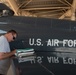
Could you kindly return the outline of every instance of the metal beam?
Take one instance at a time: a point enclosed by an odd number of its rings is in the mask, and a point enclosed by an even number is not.
[[[66,16],[70,17],[71,15],[71,9],[69,10],[61,16],[58,18],[61,19],[65,18],[65,16]]]
[[[71,17],[71,20],[75,20],[75,16],[76,4],[76,0],[73,0],[73,2],[70,8],[72,9],[70,9],[65,13],[61,16],[60,15],[59,19],[62,19],[66,17],[66,16]]]
[[[49,7],[41,8],[43,7],[39,8],[31,8],[21,9],[24,10],[29,10],[27,11],[32,10],[41,10],[52,9],[70,9],[70,7]]]
[[[17,16],[18,14],[18,7],[15,1],[16,0],[7,0],[7,1],[15,13]]]
[[[71,10],[72,14],[71,15],[71,20],[75,20],[75,16],[76,4],[76,0],[73,0],[73,2]]]
[[[20,16],[18,15],[25,16],[33,16],[31,13],[27,12],[24,10],[19,9],[19,8],[16,2],[14,1],[16,0],[7,0],[7,2],[8,2],[15,13],[15,15]]]

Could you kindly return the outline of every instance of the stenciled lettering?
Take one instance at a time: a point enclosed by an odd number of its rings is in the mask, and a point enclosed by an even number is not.
[[[63,47],[67,46],[70,47],[75,47],[76,45],[76,40],[69,40],[65,39],[64,41],[63,39]]]
[[[48,38],[47,45],[48,46],[59,46],[59,40],[57,39],[51,39],[53,40],[49,39]]]
[[[41,46],[42,44],[41,43],[41,39],[39,37],[38,39],[30,38],[29,41],[29,45],[32,45],[30,46],[34,45]]]
[[[29,38],[29,45],[32,46],[45,46],[50,47],[48,46],[52,47],[50,46],[54,47],[52,46],[57,47],[61,46],[64,47],[76,47],[76,40],[68,39],[58,40],[60,39],[50,39],[44,40],[40,38],[34,39],[36,38]],[[43,44],[42,42],[43,40]]]

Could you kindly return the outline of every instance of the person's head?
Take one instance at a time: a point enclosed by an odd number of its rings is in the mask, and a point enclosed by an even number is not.
[[[9,30],[5,35],[6,39],[7,37],[8,42],[14,41],[15,40],[17,36],[17,32],[14,30]]]

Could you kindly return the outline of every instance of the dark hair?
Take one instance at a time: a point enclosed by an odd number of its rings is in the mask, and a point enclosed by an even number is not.
[[[7,33],[17,34],[18,33],[14,30],[9,30]]]

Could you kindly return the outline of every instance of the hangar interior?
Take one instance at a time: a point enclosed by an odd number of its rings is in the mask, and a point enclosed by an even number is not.
[[[3,3],[10,7],[15,13],[14,15],[17,16],[21,16],[36,17],[51,18],[62,19],[63,19],[75,21],[76,19],[76,0],[0,0],[0,3]],[[16,75],[12,72],[12,68],[10,68],[8,75]]]
[[[75,20],[76,14],[75,16],[76,12],[76,0],[0,0],[0,3],[4,3],[12,9],[14,10],[12,11],[14,11],[16,16],[24,16],[39,17],[51,18],[64,19],[71,20],[75,21],[76,19]]]

